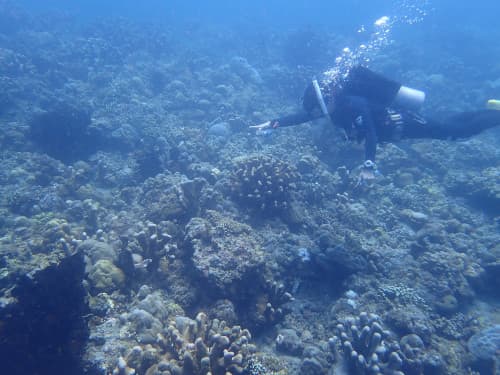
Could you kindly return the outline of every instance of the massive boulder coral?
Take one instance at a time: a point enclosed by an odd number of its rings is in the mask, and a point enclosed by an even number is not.
[[[250,155],[235,159],[234,164],[234,170],[231,177],[231,190],[236,200],[246,206],[263,211],[269,212],[282,210],[287,208],[291,198],[290,194],[294,187],[299,175],[294,166],[288,163],[266,155]]]
[[[500,210],[500,167],[494,166],[473,172],[452,171],[446,175],[445,184],[448,189],[459,196],[463,196],[470,200],[471,202],[487,212],[494,214]]]
[[[472,357],[473,364],[473,368],[480,371],[480,373],[491,373],[497,373],[500,369],[500,324],[494,325],[474,334],[468,341],[467,346]],[[495,368],[497,372],[494,372],[493,368]]]
[[[221,292],[227,294],[234,290],[237,285],[249,279],[262,269],[264,261],[263,255],[259,243],[250,226],[238,222],[215,211],[208,211],[205,219],[197,217],[191,219],[186,227],[186,241],[193,251],[192,258],[193,263],[202,278]]]
[[[36,114],[30,122],[30,137],[40,149],[40,150],[56,159],[69,163],[89,156],[96,150],[98,135],[95,129],[91,128],[91,113],[85,106],[80,104],[76,105],[65,103],[60,103],[53,108],[45,112]]]
[[[83,254],[79,252],[68,256],[52,254],[42,256],[36,264],[24,263],[20,265],[25,273],[18,272],[19,276],[14,280],[6,280],[4,271],[0,280],[0,316],[1,326],[0,355],[3,362],[2,374],[44,374],[57,373],[72,374],[81,373],[80,359],[89,335],[86,319],[88,309],[86,303],[86,292],[83,286],[84,266]],[[0,258],[4,257],[3,249],[0,248]]]
[[[96,262],[91,268],[89,273],[88,278],[93,289],[96,293],[104,291],[110,293],[123,287],[125,282],[125,276],[122,270],[114,265],[110,260],[106,259],[101,259]]]
[[[205,183],[203,179],[196,178],[191,181],[184,176],[179,174],[170,175],[164,174],[160,174],[152,178],[148,179],[143,185],[142,190],[143,191],[139,199],[140,204],[144,206],[147,212],[148,219],[155,222],[159,222],[165,220],[175,220],[182,221],[194,214],[198,209],[198,202],[201,191]]]

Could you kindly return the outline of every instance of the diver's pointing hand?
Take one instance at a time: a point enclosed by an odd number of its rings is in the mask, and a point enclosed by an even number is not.
[[[256,125],[249,126],[249,128],[255,129],[258,130],[264,130],[268,128],[271,128],[271,121],[266,121],[266,122]]]

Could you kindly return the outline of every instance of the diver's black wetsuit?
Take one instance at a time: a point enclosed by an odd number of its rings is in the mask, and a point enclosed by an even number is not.
[[[329,115],[334,124],[343,128],[351,139],[356,139],[360,142],[365,140],[365,159],[375,161],[376,147],[378,142],[393,141],[404,138],[422,138],[447,139],[466,138],[477,134],[489,128],[500,125],[500,111],[494,110],[483,110],[461,113],[442,123],[424,119],[413,112],[396,107],[392,108],[394,99],[402,85],[386,78],[363,67],[354,67],[345,80],[339,86],[321,87],[325,102],[329,109]],[[320,112],[313,86],[309,86],[304,95],[304,108],[302,112],[275,119],[271,121],[274,127],[282,127],[296,125],[325,116]]]

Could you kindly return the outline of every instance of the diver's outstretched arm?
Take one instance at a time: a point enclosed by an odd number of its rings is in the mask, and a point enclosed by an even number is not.
[[[322,117],[322,115],[315,115],[304,111],[294,114],[267,121],[261,124],[255,125],[250,126],[251,129],[255,129],[258,131],[262,131],[268,129],[274,129],[280,127],[285,127],[297,125]]]

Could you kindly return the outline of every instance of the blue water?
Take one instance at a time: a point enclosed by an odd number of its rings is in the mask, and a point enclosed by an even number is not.
[[[430,61],[439,52],[449,52],[480,68],[495,65],[498,58],[498,40],[500,31],[497,26],[500,4],[492,0],[471,3],[466,1],[392,0],[357,1],[341,0],[332,1],[280,0],[235,1],[221,0],[207,2],[172,0],[168,1],[152,0],[139,4],[134,1],[76,1],[52,0],[46,1],[21,0],[14,2],[35,13],[66,12],[82,23],[109,17],[122,17],[151,25],[160,24],[172,30],[189,36],[193,30],[206,27],[214,30],[218,28],[223,32],[229,31],[241,36],[241,43],[247,43],[249,49],[262,42],[263,38],[285,37],[294,31],[306,30],[329,38],[336,34],[354,39],[350,48],[366,41],[366,35],[357,32],[364,26],[368,31],[375,20],[382,16],[414,18],[417,13],[418,22],[397,22],[393,27],[391,38],[402,43],[419,45]],[[335,51],[323,51],[331,56],[339,54],[341,50]],[[322,64],[321,68],[327,68],[326,64]]]
[[[426,8],[429,12],[429,21],[438,21],[444,28],[448,24],[452,28],[474,25],[493,28],[498,19],[499,4],[493,0],[472,3],[464,1],[445,0],[441,1],[410,1],[376,0],[371,1],[355,0],[316,1],[296,0],[292,1],[280,0],[233,1],[227,0],[216,0],[212,2],[172,0],[167,1],[157,0],[149,0],[140,4],[134,1],[107,1],[103,2],[98,0],[80,1],[49,0],[43,2],[32,0],[19,0],[15,3],[37,12],[44,12],[51,10],[71,12],[88,19],[104,16],[121,16],[148,21],[157,20],[173,22],[181,24],[186,21],[199,20],[199,22],[237,25],[243,24],[249,27],[294,27],[304,25],[315,25],[328,26],[333,30],[340,26],[353,26],[369,22],[374,18],[394,10],[394,4],[406,3],[411,6]]]
[[[250,23],[256,28],[273,26],[277,27],[310,24],[326,25],[339,24],[348,24],[352,21],[359,21],[371,16],[375,13],[391,8],[387,1],[376,0],[368,4],[362,1],[335,1],[331,2],[321,1],[311,2],[303,0],[297,1],[274,0],[270,1],[242,1],[218,0],[210,2],[173,0],[169,1],[153,0],[139,5],[133,1],[109,1],[105,2],[97,1],[73,1],[69,4],[65,1],[50,0],[42,3],[35,1],[24,0],[19,2],[29,8],[39,11],[44,11],[48,9],[63,10],[80,14],[81,16],[91,18],[101,16],[120,16],[131,17],[135,19],[173,21],[181,23],[185,21],[196,20],[206,23],[214,23],[230,25],[238,25],[245,24],[250,27]],[[351,19],[344,17],[345,13],[353,9],[357,9],[357,17]]]
[[[498,61],[498,36],[500,32],[497,26],[500,4],[492,0],[478,2],[473,4],[465,1],[393,0],[356,1],[342,0],[331,1],[281,0],[234,1],[220,0],[207,2],[174,0],[168,1],[152,0],[139,4],[133,1],[75,1],[51,0],[42,2],[30,0],[21,0],[14,2],[35,13],[62,12],[73,16],[75,21],[84,24],[99,19],[122,17],[150,25],[160,25],[190,38],[193,31],[205,28],[234,33],[235,37],[241,36],[240,43],[248,45],[248,49],[258,48],[263,39],[274,39],[287,36],[293,32],[306,30],[330,40],[334,34],[353,39],[349,48],[365,42],[368,35],[358,32],[362,27],[369,33],[374,21],[382,16],[401,17],[392,27],[391,39],[404,44],[420,45],[427,61],[414,60],[417,66],[425,64],[440,52],[450,53],[464,59],[466,64],[474,64],[475,68],[490,67]],[[334,50],[322,51],[331,60],[342,51]],[[316,69],[327,69],[327,63],[323,61]],[[412,21],[401,20],[408,16]],[[224,53],[215,49],[214,53]]]

